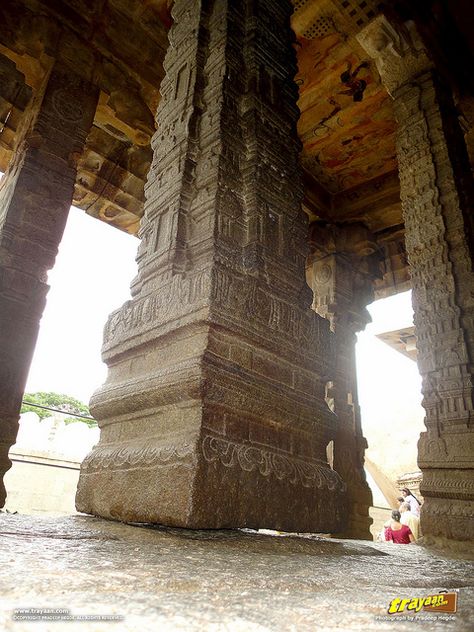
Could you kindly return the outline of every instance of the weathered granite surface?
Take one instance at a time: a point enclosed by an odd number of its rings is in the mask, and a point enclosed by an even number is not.
[[[472,562],[439,556],[417,545],[401,546],[342,540],[330,540],[315,536],[274,536],[238,531],[194,531],[169,528],[131,526],[90,517],[78,516],[56,519],[1,514],[0,519],[0,627],[8,631],[80,629],[85,630],[180,630],[304,631],[309,630],[468,630],[474,628],[474,566]],[[387,622],[376,618],[385,616],[390,601],[396,597],[423,597],[442,589],[459,589],[458,612],[452,621],[419,622],[396,620]],[[118,623],[81,622],[24,623],[12,621],[12,610],[26,607],[45,608],[69,608],[73,614],[119,614],[126,618]]]

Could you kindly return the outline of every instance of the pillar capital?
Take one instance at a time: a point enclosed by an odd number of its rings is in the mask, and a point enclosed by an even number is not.
[[[311,225],[309,241],[312,250],[327,253],[336,253],[361,257],[367,256],[377,251],[378,247],[374,236],[371,232],[363,223],[359,222],[341,224],[317,222]]]
[[[382,81],[390,95],[393,96],[395,91],[421,74],[433,68],[433,63],[430,59],[427,50],[412,21],[404,22],[396,22],[381,14],[371,22],[357,35],[357,39],[366,52],[374,59]]]
[[[339,331],[339,335],[354,335],[365,328],[370,319],[366,306],[374,300],[373,282],[380,274],[380,257],[375,238],[363,223],[337,224],[313,224],[310,234],[310,242],[312,253],[308,261],[309,267],[310,284],[313,290],[313,308],[320,314],[331,321],[331,330],[336,331],[339,327],[345,331]]]

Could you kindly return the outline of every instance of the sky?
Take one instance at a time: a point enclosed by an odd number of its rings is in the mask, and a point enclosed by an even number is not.
[[[363,422],[366,427],[377,424],[380,417],[380,410],[390,408],[394,416],[405,416],[413,409],[419,409],[421,400],[421,380],[416,363],[395,350],[377,338],[376,334],[395,330],[413,325],[413,312],[411,304],[411,290],[373,303],[368,308],[373,321],[358,335],[357,352],[357,369],[359,400],[363,413]]]
[[[137,239],[89,216],[82,211],[72,207],[54,269],[49,274],[50,289],[27,385],[27,392],[42,390],[68,394],[88,403],[92,393],[105,381],[106,369],[100,358],[103,328],[109,313],[129,299],[129,285],[136,272],[135,256],[138,243]],[[416,364],[377,339],[374,334],[412,325],[412,313],[410,291],[373,303],[369,308],[373,321],[358,337],[357,358],[359,397],[362,409],[364,430],[380,424],[380,410],[389,408],[394,419],[407,415],[409,410],[420,406],[420,391],[421,383]]]
[[[48,275],[49,290],[46,307],[41,322],[39,336],[26,388],[26,392],[53,391],[70,395],[87,403],[95,389],[105,381],[106,369],[100,358],[103,328],[109,314],[130,298],[129,285],[136,272],[135,255],[139,242],[136,238],[87,215],[84,211],[72,206],[55,265]]]
[[[418,441],[420,434],[424,429],[424,411],[421,405],[421,381],[416,362],[399,353],[377,338],[375,334],[407,327],[412,325],[413,314],[411,304],[411,292],[406,292],[373,303],[368,309],[373,320],[359,336],[356,350],[357,360],[357,375],[359,399],[361,409],[362,431],[368,443],[368,448],[365,453],[366,462],[369,460],[393,480],[406,473],[417,471]]]

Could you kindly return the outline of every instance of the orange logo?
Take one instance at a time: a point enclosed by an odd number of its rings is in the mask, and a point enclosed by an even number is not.
[[[405,599],[396,598],[391,601],[388,610],[388,614],[398,614],[406,612],[412,613],[424,610],[432,612],[445,613],[455,613],[457,610],[457,592],[440,592],[440,593],[421,598],[416,597]]]

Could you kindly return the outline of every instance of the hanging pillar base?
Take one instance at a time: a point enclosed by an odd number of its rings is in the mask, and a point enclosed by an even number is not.
[[[301,377],[294,385],[290,364],[261,349],[251,348],[232,334],[206,324],[194,324],[157,341],[145,354],[115,364],[109,375],[109,383],[93,398],[92,411],[101,421],[101,441],[82,464],[76,503],[78,511],[129,522],[150,522],[190,528],[269,528],[287,531],[312,532],[335,532],[345,524],[345,485],[324,459],[324,434],[328,433],[333,416],[323,401],[305,391],[304,369],[300,369]],[[125,366],[155,366],[144,382],[129,383]],[[162,356],[164,346],[173,351]],[[310,319],[319,316],[308,311]]]
[[[201,429],[192,445],[189,440],[179,445],[147,442],[141,446],[143,455],[154,453],[153,463],[141,466],[134,460],[134,451],[122,452],[121,457],[130,463],[129,467],[116,470],[103,468],[105,454],[101,452],[90,457],[82,474],[82,483],[75,502],[79,511],[127,522],[155,523],[194,529],[246,528],[266,528],[292,532],[333,532],[339,529],[343,519],[344,493],[330,488],[340,484],[331,470],[316,462],[291,457],[269,447],[258,449],[247,442],[237,442]],[[100,471],[93,471],[99,460],[102,464]]]

